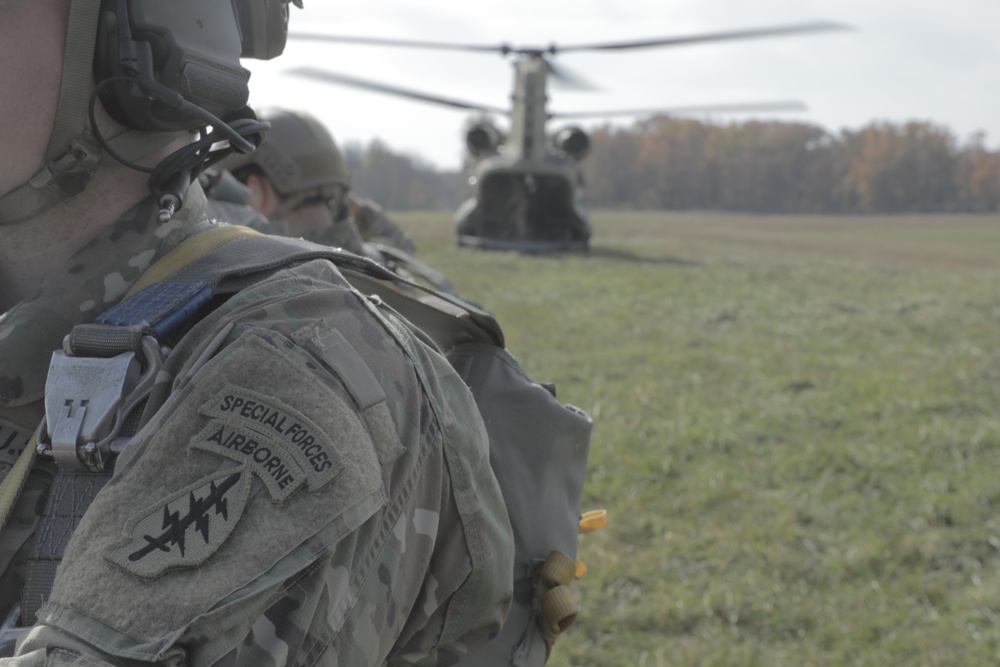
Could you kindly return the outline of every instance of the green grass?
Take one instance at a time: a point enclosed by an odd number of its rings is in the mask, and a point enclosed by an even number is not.
[[[612,519],[609,529],[582,537],[580,555],[591,571],[575,587],[583,609],[576,625],[559,641],[550,666],[761,665],[992,665],[1000,660],[1000,217],[806,218],[697,214],[597,213],[591,253],[533,256],[456,249],[446,214],[398,214],[397,220],[416,237],[420,258],[443,271],[466,296],[496,313],[507,334],[509,347],[534,377],[557,383],[560,399],[586,409],[596,418],[583,508],[606,507]]]

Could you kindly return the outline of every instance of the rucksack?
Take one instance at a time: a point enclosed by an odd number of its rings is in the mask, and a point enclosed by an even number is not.
[[[469,667],[535,667],[544,664],[558,635],[572,625],[578,610],[568,587],[579,574],[576,560],[581,513],[581,496],[586,473],[592,420],[583,410],[558,402],[554,385],[544,385],[532,379],[505,347],[502,331],[493,316],[456,297],[432,292],[421,286],[414,293],[410,283],[391,276],[375,281],[371,274],[341,267],[343,275],[363,293],[376,295],[434,341],[473,394],[490,439],[490,462],[503,494],[514,536],[515,562],[513,599],[508,618],[499,635],[485,649],[457,664]]]
[[[502,491],[513,531],[515,552],[512,606],[500,634],[485,648],[457,664],[466,667],[538,667],[546,662],[556,638],[574,622],[578,609],[568,587],[578,576],[577,553],[581,514],[581,500],[593,423],[589,415],[579,408],[558,402],[554,385],[543,385],[530,377],[506,348],[502,330],[492,315],[453,294],[438,292],[400,277],[373,262],[335,261],[346,279],[363,294],[377,296],[420,333],[432,340],[471,390],[490,439],[490,463]]]

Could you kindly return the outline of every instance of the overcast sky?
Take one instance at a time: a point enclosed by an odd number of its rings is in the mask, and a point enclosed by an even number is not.
[[[305,0],[306,10],[293,10],[291,30],[345,35],[469,43],[526,45],[571,44],[697,34],[826,20],[849,24],[854,30],[625,52],[573,53],[558,56],[558,63],[586,77],[601,89],[589,93],[549,88],[549,109],[556,111],[650,108],[798,99],[810,110],[753,117],[808,122],[832,130],[861,127],[873,121],[930,120],[949,127],[962,142],[978,131],[985,131],[989,147],[1000,147],[1000,115],[995,105],[1000,92],[1000,0],[493,0],[489,2],[458,2],[454,0]],[[513,74],[509,59],[490,54],[445,52],[352,45],[324,45],[291,40],[283,56],[268,63],[249,61],[253,106],[276,105],[309,110],[326,123],[339,142],[381,139],[394,149],[415,155],[440,168],[457,168],[462,160],[467,112],[287,76],[284,71],[306,63],[344,74],[491,106],[508,107]],[[744,120],[749,115],[700,116],[715,121]]]

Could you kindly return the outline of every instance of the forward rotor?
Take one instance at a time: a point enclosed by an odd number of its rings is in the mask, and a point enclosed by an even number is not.
[[[672,36],[614,42],[591,43],[560,46],[554,43],[544,46],[513,46],[508,43],[491,45],[353,36],[345,36],[293,31],[289,33],[289,39],[294,40],[333,43],[489,53],[497,53],[505,56],[512,54],[539,57],[553,56],[562,53],[588,51],[611,51],[680,46],[702,43],[786,36],[805,33],[850,30],[850,26],[840,23],[828,21],[815,22],[680,36]]]

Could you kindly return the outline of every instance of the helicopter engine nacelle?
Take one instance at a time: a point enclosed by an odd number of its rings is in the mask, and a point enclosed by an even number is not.
[[[577,127],[568,127],[561,130],[555,135],[554,142],[555,147],[573,160],[579,161],[586,157],[590,149],[590,142],[589,135],[584,131]]]
[[[469,151],[474,157],[482,157],[496,153],[502,139],[499,131],[492,125],[488,123],[478,123],[469,129],[466,135],[466,144]]]

